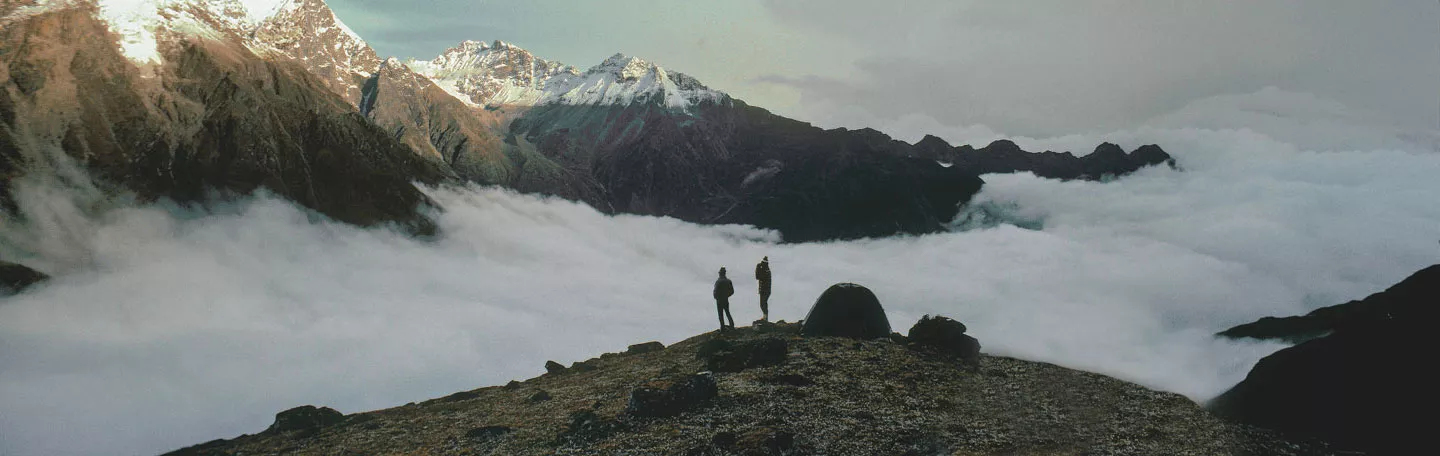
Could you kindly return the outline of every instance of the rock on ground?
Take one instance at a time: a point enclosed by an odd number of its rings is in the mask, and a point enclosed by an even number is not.
[[[48,275],[18,264],[0,261],[0,297],[18,293],[34,285],[49,279]]]

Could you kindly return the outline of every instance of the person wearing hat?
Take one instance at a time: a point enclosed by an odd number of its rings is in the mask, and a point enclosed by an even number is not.
[[[719,271],[719,276],[715,283],[713,294],[717,304],[717,311],[722,331],[726,328],[726,318],[729,317],[729,328],[733,329],[735,326],[733,318],[730,314],[728,298],[734,294],[733,283],[726,276],[726,270],[723,266]]]

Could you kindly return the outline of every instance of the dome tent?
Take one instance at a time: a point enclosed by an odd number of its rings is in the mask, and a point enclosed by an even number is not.
[[[891,328],[882,306],[876,296],[866,287],[851,283],[841,283],[832,286],[822,293],[806,316],[801,331],[802,336],[833,336],[866,339],[888,337],[891,333]]]

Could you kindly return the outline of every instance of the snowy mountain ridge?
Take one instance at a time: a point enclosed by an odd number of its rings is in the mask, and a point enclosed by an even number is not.
[[[336,17],[323,0],[34,0],[21,3],[5,20],[13,20],[58,9],[89,6],[117,37],[119,49],[124,56],[141,68],[163,62],[162,45],[175,37],[197,37],[219,40],[235,38],[257,53],[279,52],[302,60],[309,60],[318,52],[336,61],[318,65],[338,67],[343,72],[369,75],[380,61],[362,38]]]
[[[120,38],[121,51],[138,65],[160,62],[162,58],[159,50],[160,36],[167,32],[177,32],[214,38],[229,33],[245,38],[267,19],[295,8],[295,2],[290,0],[95,0],[99,15]],[[58,5],[76,3],[59,1],[47,1],[42,3]]]
[[[214,40],[235,39],[257,54],[279,54],[301,61],[354,105],[360,103],[360,84],[378,70],[382,60],[360,36],[342,22],[322,0],[34,0],[15,14],[33,14],[51,9],[88,4],[96,6],[97,16],[117,35],[120,52],[142,69],[163,63],[165,45],[179,37],[196,37]],[[410,60],[405,64],[413,71],[428,78],[451,95],[473,107],[568,105],[627,105],[635,103],[655,103],[681,112],[704,102],[725,103],[730,96],[708,88],[691,76],[668,70],[640,58],[616,54],[588,70],[537,57],[523,48],[498,40],[491,42],[465,41],[429,61]]]
[[[553,104],[574,105],[624,105],[639,102],[658,102],[669,108],[683,110],[703,102],[723,102],[729,98],[726,94],[708,88],[690,76],[668,70],[639,58],[618,54],[583,72],[572,66],[540,58],[517,46],[497,40],[493,42],[465,41],[429,61],[408,61],[409,66],[417,72],[430,78],[447,91],[470,104],[489,107],[512,106],[537,106]]]

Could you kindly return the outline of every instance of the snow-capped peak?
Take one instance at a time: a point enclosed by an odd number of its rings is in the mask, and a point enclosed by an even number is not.
[[[473,52],[475,51],[489,49],[490,47],[488,43],[481,41],[469,40],[465,40],[458,46],[451,50],[459,50],[463,52]]]
[[[664,71],[657,66],[638,58],[617,53],[596,66],[589,69],[586,73],[608,73],[619,77],[623,80],[637,80],[652,71]]]
[[[457,97],[477,105],[492,106],[533,106],[551,104],[584,105],[620,105],[638,102],[658,102],[668,107],[682,110],[702,101],[724,101],[727,97],[722,93],[708,89],[693,78],[677,73],[671,73],[656,65],[639,58],[618,54],[583,72],[571,66],[539,58],[519,47],[502,41],[491,42],[465,41],[427,62],[411,61],[410,65],[415,71],[428,77]]]
[[[119,36],[121,52],[139,65],[159,62],[162,57],[159,51],[161,37],[171,34],[219,39],[232,37],[253,48],[288,50],[279,41],[295,42],[324,40],[327,46],[350,53],[365,53],[369,48],[356,33],[335,17],[323,0],[92,0],[98,7],[99,17]],[[274,39],[284,34],[312,34],[310,39]],[[259,38],[257,32],[276,22],[285,22],[284,26],[269,27],[280,31],[273,30]],[[293,27],[298,20],[312,27]]]
[[[160,58],[157,34],[167,31],[214,37],[228,33],[241,34],[257,27],[266,19],[293,7],[294,0],[96,0],[100,19],[106,22],[121,38],[121,51],[129,58],[138,64],[158,62]]]
[[[476,105],[534,105],[542,100],[551,82],[580,74],[575,68],[538,58],[522,48],[498,40],[491,43],[476,41],[465,41],[445,51],[439,56],[428,62],[411,61],[410,65],[416,72],[429,77],[458,98]]]

